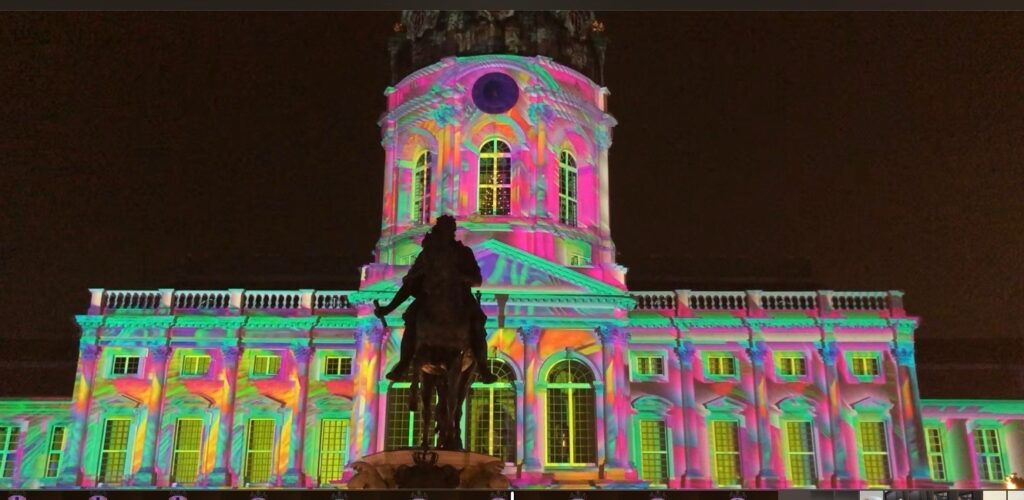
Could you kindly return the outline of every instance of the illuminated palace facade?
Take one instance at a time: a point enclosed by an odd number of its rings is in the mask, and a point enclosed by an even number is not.
[[[408,409],[408,383],[389,383],[382,375],[396,362],[403,329],[399,313],[390,317],[388,330],[372,315],[372,299],[391,299],[430,225],[439,214],[456,214],[460,238],[473,248],[486,280],[478,292],[487,315],[492,362],[500,382],[473,387],[463,419],[467,447],[505,459],[507,473],[517,487],[822,488],[1002,488],[1004,476],[1024,469],[1024,401],[921,400],[915,367],[914,342],[919,319],[907,313],[898,291],[630,291],[616,257],[609,224],[608,153],[615,121],[606,109],[607,89],[594,82],[604,60],[601,27],[587,13],[454,13],[407,13],[392,42],[392,63],[440,55],[387,89],[387,110],[380,122],[385,153],[383,216],[374,262],[362,267],[359,290],[93,290],[87,313],[75,317],[81,332],[78,368],[71,400],[0,400],[0,488],[153,488],[343,488],[352,462],[371,453],[415,445],[418,417]],[[525,30],[509,39],[509,26]]]

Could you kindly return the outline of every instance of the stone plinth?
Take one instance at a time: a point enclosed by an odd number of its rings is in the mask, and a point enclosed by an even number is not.
[[[352,464],[356,473],[347,484],[348,489],[437,488],[473,488],[497,490],[510,488],[509,480],[501,473],[505,465],[501,459],[483,454],[461,451],[439,450],[405,449],[371,454]]]

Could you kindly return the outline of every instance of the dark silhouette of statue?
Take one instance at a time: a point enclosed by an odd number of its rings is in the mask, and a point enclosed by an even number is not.
[[[482,283],[481,271],[470,248],[455,239],[456,220],[450,216],[441,216],[423,242],[423,249],[404,279],[400,290],[388,305],[375,307],[375,315],[382,318],[411,296],[416,298],[404,315],[406,330],[402,341],[400,361],[387,377],[393,380],[400,378],[411,364],[410,408],[416,410],[418,396],[422,396],[422,447],[427,448],[435,431],[438,435],[438,448],[462,451],[461,426],[462,405],[477,371],[484,383],[493,383],[497,378],[489,371],[486,354],[485,317],[470,288]],[[432,415],[436,411],[437,427],[432,426]],[[419,395],[421,378],[423,383],[423,393]]]
[[[399,361],[385,377],[395,382],[401,379],[412,362],[417,343],[419,314],[425,300],[429,300],[425,286],[430,273],[433,282],[443,279],[438,274],[447,274],[453,271],[457,277],[450,285],[460,290],[458,302],[465,306],[454,315],[468,315],[473,328],[470,334],[472,353],[476,361],[477,372],[482,382],[493,383],[497,377],[490,371],[486,355],[486,316],[472,294],[471,287],[480,285],[482,281],[481,272],[471,249],[455,239],[456,222],[452,216],[444,215],[439,217],[433,229],[423,239],[421,252],[404,278],[402,286],[390,303],[374,310],[378,318],[387,315],[412,296],[414,300],[403,314],[405,329],[401,344]],[[439,289],[434,291],[437,297],[446,292]],[[437,262],[440,257],[445,262]]]

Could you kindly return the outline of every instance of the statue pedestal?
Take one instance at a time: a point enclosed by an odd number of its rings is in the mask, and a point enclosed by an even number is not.
[[[501,473],[505,465],[501,459],[487,455],[465,451],[408,449],[375,453],[367,456],[351,464],[356,473],[347,483],[348,489],[380,489],[401,488],[405,489],[454,488],[473,488],[497,490],[504,490],[510,487],[509,480]]]

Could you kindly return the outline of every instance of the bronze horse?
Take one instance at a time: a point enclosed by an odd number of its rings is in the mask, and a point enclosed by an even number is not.
[[[424,291],[423,304],[417,314],[417,342],[413,358],[410,397],[410,409],[416,412],[419,402],[423,405],[421,446],[426,448],[430,446],[432,434],[437,433],[438,449],[463,450],[461,431],[462,406],[476,375],[476,363],[470,345],[473,324],[471,312],[479,305],[467,302],[473,298],[466,291],[476,278],[461,274],[457,261],[458,255],[453,247],[439,246],[432,254],[424,274]],[[431,425],[436,414],[436,428]],[[433,404],[436,395],[437,405]]]

